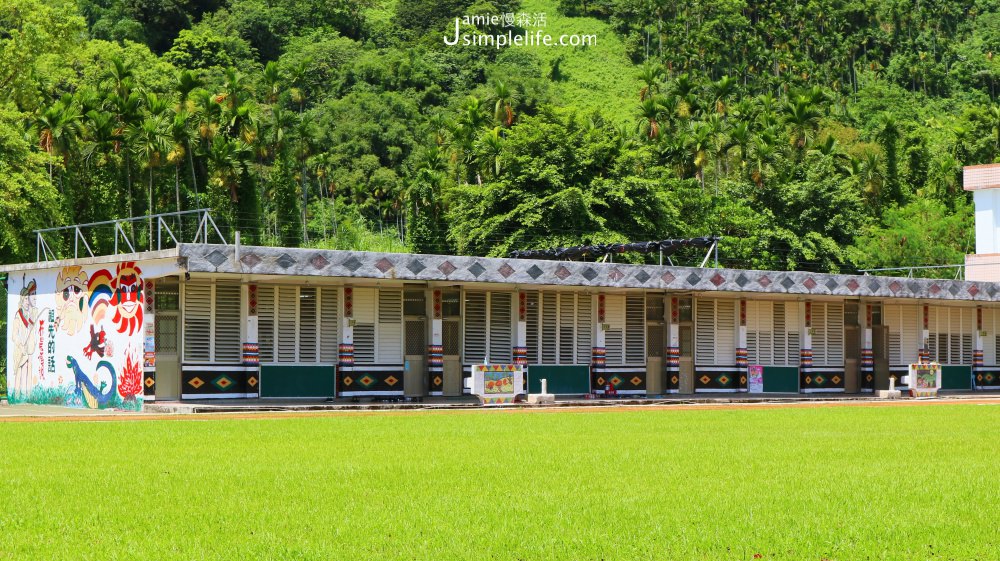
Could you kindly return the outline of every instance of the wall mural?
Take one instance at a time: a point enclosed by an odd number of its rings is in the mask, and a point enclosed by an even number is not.
[[[142,408],[143,330],[144,301],[142,271],[135,262],[124,262],[110,266],[70,266],[57,270],[34,271],[9,277],[9,299],[11,343],[8,350],[10,384],[8,393],[9,403],[32,403],[94,408],[137,410]]]

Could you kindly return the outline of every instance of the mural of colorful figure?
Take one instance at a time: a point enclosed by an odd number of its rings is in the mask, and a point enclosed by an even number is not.
[[[56,318],[58,328],[71,336],[79,332],[87,320],[87,296],[88,276],[79,265],[62,268],[57,277]]]
[[[95,323],[101,323],[109,307],[114,309],[113,322],[117,324],[117,332],[131,335],[141,329],[143,321],[143,307],[144,301],[141,276],[142,270],[133,262],[125,262],[118,265],[114,276],[106,269],[99,270],[92,276],[89,284],[90,294],[90,305]]]
[[[21,289],[13,320],[9,322],[9,329],[11,333],[11,348],[13,356],[9,363],[13,371],[13,381],[10,385],[9,391],[12,398],[26,394],[37,382],[37,374],[33,368],[33,357],[38,352],[39,344],[39,312],[36,304],[37,282],[33,279],[26,282],[22,279],[23,286]]]
[[[19,278],[9,277],[8,308],[11,343],[8,348],[9,399],[11,403],[33,403],[95,408],[141,409],[143,401],[143,359],[144,303],[142,269],[136,262],[126,261],[113,266],[67,266],[62,268],[34,271]],[[146,262],[143,267],[151,266],[153,271],[176,273],[176,263]]]

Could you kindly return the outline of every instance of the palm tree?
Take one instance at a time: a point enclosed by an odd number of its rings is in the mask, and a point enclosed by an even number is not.
[[[189,103],[192,92],[203,85],[202,80],[198,78],[196,74],[189,70],[182,70],[177,75],[174,87],[174,91],[177,95],[177,103],[175,107],[178,111],[184,110],[190,113],[195,108]]]
[[[153,240],[153,224],[152,220],[154,193],[154,170],[162,164],[165,152],[169,150],[169,140],[166,117],[161,116],[149,116],[142,120],[138,127],[128,130],[129,143],[142,164],[148,171],[148,201],[149,247],[152,248]]]
[[[639,123],[640,129],[645,137],[649,140],[654,140],[660,137],[660,121],[663,116],[663,109],[657,98],[650,97],[643,100],[639,107]]]
[[[711,125],[703,122],[692,122],[690,126],[690,133],[688,140],[687,147],[696,171],[696,176],[703,191],[705,187],[704,169],[709,159],[708,151],[711,147],[711,142],[713,133]]]
[[[491,130],[487,131],[481,135],[476,144],[477,157],[484,160],[488,163],[493,163],[488,167],[492,170],[494,178],[499,177],[501,168],[501,156],[503,148],[503,139],[500,133],[500,127],[496,127]]]
[[[169,123],[168,135],[172,146],[167,155],[167,161],[175,165],[175,210],[180,212],[182,208],[180,194],[180,167],[190,149],[190,143],[193,132],[190,127],[190,115],[187,111],[181,110],[174,113]],[[197,193],[195,186],[195,194]]]
[[[35,126],[38,131],[38,141],[39,149],[50,155],[62,157],[63,167],[67,166],[70,151],[79,133],[79,123],[81,116],[77,107],[73,104],[71,96],[67,95],[46,109],[35,119]],[[48,164],[50,181],[53,174],[53,166],[51,162]],[[63,191],[62,176],[60,172],[60,192]]]
[[[641,102],[656,95],[659,91],[659,86],[664,74],[664,70],[661,65],[653,63],[647,61],[640,70],[638,77],[644,84],[640,91],[640,102]]]
[[[492,80],[493,91],[491,99],[494,103],[494,118],[505,127],[510,128],[513,124],[515,116],[513,109],[513,104],[517,101],[518,97],[516,92],[499,79]]]
[[[736,92],[736,81],[728,76],[724,76],[717,81],[713,82],[710,86],[711,93],[716,112],[725,116],[728,111],[728,100]]]
[[[784,106],[784,121],[789,128],[792,145],[800,156],[808,144],[812,140],[820,119],[821,115],[810,98],[800,95],[793,100],[786,102]]]

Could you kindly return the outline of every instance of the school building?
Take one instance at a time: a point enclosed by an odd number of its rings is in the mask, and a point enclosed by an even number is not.
[[[904,376],[908,364],[923,360],[943,363],[946,389],[1000,389],[1000,285],[991,279],[955,280],[460,256],[426,255],[183,243],[166,250],[0,267],[8,285],[8,376],[11,400],[95,407],[139,407],[147,400],[284,397],[459,396],[474,364],[520,364],[554,379],[565,378],[572,393],[605,392],[636,396],[747,391],[749,366],[762,364],[770,391],[862,393],[888,387],[890,376]],[[966,189],[988,189],[966,180]]]

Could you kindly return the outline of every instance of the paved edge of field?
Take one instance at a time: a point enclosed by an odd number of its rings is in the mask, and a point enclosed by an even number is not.
[[[512,407],[476,407],[458,408],[436,407],[397,409],[350,409],[295,411],[236,411],[163,414],[159,413],[94,411],[52,406],[6,405],[0,406],[0,422],[88,422],[174,420],[179,421],[203,421],[245,419],[284,419],[310,417],[441,414],[483,414],[558,413],[591,413],[657,411],[676,411],[744,409],[862,407],[901,407],[947,405],[1000,405],[1000,394],[987,397],[954,397],[890,400],[820,400],[814,399],[765,402],[675,403],[624,404],[620,403],[594,403],[583,405]]]

